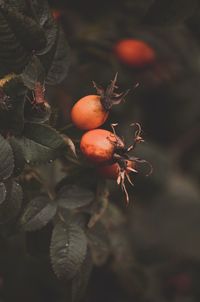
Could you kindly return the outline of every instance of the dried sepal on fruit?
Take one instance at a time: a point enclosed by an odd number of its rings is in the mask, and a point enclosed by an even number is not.
[[[116,84],[118,75],[118,73],[117,72],[114,78],[105,90],[102,86],[101,86],[97,84],[93,81],[93,84],[97,91],[97,93],[100,97],[101,103],[105,111],[109,111],[114,105],[117,105],[124,101],[125,101],[125,97],[126,97],[130,90],[131,89],[126,90],[125,92],[117,93],[115,90],[119,88]]]
[[[48,102],[45,98],[45,85],[39,82],[34,83],[34,88],[33,90],[29,90],[26,95],[26,99],[28,102],[27,106],[25,108],[25,119],[28,121],[40,123],[44,123],[50,119],[51,113],[51,107]]]
[[[110,85],[105,89],[99,85],[93,82],[93,84],[97,91],[97,95],[88,95],[82,98],[76,102],[71,111],[71,118],[74,125],[78,128],[82,130],[91,130],[99,127],[104,124],[108,117],[110,109],[114,106],[124,101],[127,94],[128,94],[129,90],[125,91],[127,92],[117,93],[115,90],[119,87],[116,85],[117,79],[117,75],[116,73],[114,80],[111,81]]]
[[[147,164],[148,165],[150,169],[146,176],[148,176],[152,173],[153,169],[151,164],[147,161],[130,155],[129,153],[135,149],[137,145],[137,144],[145,142],[142,136],[142,129],[140,124],[138,123],[133,123],[129,126],[136,127],[134,134],[133,142],[131,146],[127,147],[124,148],[123,153],[120,154],[116,153],[113,156],[119,166],[119,171],[117,179],[117,184],[120,185],[126,196],[126,200],[128,204],[129,200],[129,196],[126,187],[125,183],[126,179],[132,186],[134,184],[133,183],[129,175],[130,172],[135,172],[135,173],[139,172],[137,170],[138,164],[143,163]],[[117,135],[115,130],[114,127],[118,125],[116,124],[112,125],[112,126],[114,134]],[[132,163],[132,167],[131,165],[130,163]]]
[[[32,90],[32,95],[31,99],[28,95],[27,97],[30,102],[33,106],[35,106],[46,103],[47,101],[45,99],[44,95],[45,91],[45,87],[40,82],[36,82],[35,85],[33,92]]]
[[[80,146],[82,152],[88,160],[98,165],[97,169],[99,174],[106,178],[110,178],[116,180],[121,187],[125,194],[127,203],[129,202],[129,198],[125,183],[126,179],[131,185],[134,185],[129,175],[132,171],[133,172],[137,173],[138,164],[144,163],[149,165],[150,170],[147,176],[152,173],[152,165],[145,160],[133,156],[129,153],[134,150],[137,144],[144,142],[141,134],[142,130],[139,123],[135,123],[130,125],[137,127],[134,133],[133,144],[127,148],[124,142],[116,133],[115,128],[118,124],[113,124],[111,125],[113,132],[108,131],[103,129],[97,129],[86,132],[82,137],[81,141]]]

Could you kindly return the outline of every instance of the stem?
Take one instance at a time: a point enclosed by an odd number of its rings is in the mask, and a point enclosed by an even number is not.
[[[75,124],[71,123],[69,124],[64,127],[58,130],[61,132],[62,132],[69,129],[74,127],[74,125]]]
[[[82,166],[84,165],[79,161],[69,155],[65,155],[65,158],[70,162],[77,165]]]

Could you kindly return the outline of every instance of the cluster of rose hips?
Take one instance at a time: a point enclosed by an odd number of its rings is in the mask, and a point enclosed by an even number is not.
[[[130,151],[134,150],[137,144],[143,142],[143,138],[141,136],[141,129],[140,124],[136,123],[131,125],[137,128],[134,134],[133,143],[131,146],[127,147],[124,141],[116,134],[115,129],[116,124],[111,124],[113,132],[97,128],[102,126],[107,119],[112,106],[121,103],[125,98],[128,92],[116,93],[115,91],[118,87],[116,86],[117,74],[116,74],[115,78],[107,88],[105,89],[93,82],[94,86],[97,91],[97,95],[89,95],[82,98],[76,102],[71,111],[71,118],[74,125],[80,129],[86,131],[83,135],[80,142],[80,148],[83,154],[89,161],[97,166],[98,173],[107,178],[115,179],[125,193],[127,202],[129,201],[129,199],[125,184],[126,179],[132,184],[129,174],[131,172],[137,172],[137,163],[145,162],[147,161],[131,156]]]

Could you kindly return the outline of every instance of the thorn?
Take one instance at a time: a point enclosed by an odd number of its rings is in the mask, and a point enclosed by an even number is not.
[[[138,81],[134,86],[133,88],[135,89],[139,87],[140,85],[140,83]]]

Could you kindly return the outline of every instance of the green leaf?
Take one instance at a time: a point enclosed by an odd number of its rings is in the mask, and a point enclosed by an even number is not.
[[[72,281],[71,300],[71,302],[80,302],[83,297],[85,293],[88,283],[92,270],[93,265],[91,255],[89,249],[88,249],[86,257],[81,266],[78,272]]]
[[[0,224],[2,224],[6,223],[15,218],[18,214],[22,204],[23,194],[22,189],[20,185],[14,181],[10,181],[6,186],[7,192],[6,200],[0,205]]]
[[[11,176],[13,172],[14,167],[14,163],[13,152],[11,147],[9,143],[0,135],[0,151],[1,149],[0,156],[0,181],[5,180]]]
[[[109,255],[110,255],[110,244],[109,240],[108,233],[107,229],[99,222],[98,221],[92,229],[88,229],[87,234],[89,242],[90,248],[91,246],[91,251],[93,262],[95,265],[100,266],[104,264],[107,260]]]
[[[62,29],[53,21],[52,15],[49,9],[47,1],[32,1],[32,8],[36,15],[39,23],[43,30],[45,31],[47,43],[45,48],[41,51],[36,53],[39,59],[40,59],[46,71],[47,76],[46,81],[49,85],[54,85],[59,83],[63,81],[67,74],[70,60],[69,55],[69,48],[67,44],[65,36]]]
[[[57,198],[57,202],[60,207],[68,209],[74,209],[85,206],[89,205],[94,199],[94,197],[95,197],[93,192],[87,189],[80,186],[74,185],[67,185],[63,187],[62,187],[58,193]]]
[[[25,231],[34,231],[39,230],[49,223],[52,220],[56,213],[57,209],[56,203],[52,201],[46,196],[41,195],[31,200],[25,209],[20,219],[20,224]]]
[[[24,112],[25,120],[29,122],[39,123],[42,124],[48,122],[50,118],[51,114],[51,108],[47,101],[36,106],[34,106],[30,103],[26,103],[25,109]]]
[[[11,137],[9,140],[9,142],[12,148],[14,157],[14,170],[13,172],[14,176],[19,176],[22,172],[25,166],[25,160],[21,146],[19,144],[15,138],[16,137]]]
[[[51,243],[50,252],[51,260],[53,269],[58,278],[63,279],[72,279],[77,274],[81,267],[86,256],[87,252],[87,240],[84,231],[77,225],[72,223],[68,225],[63,225],[65,224],[57,223],[53,231]]]
[[[35,83],[37,82],[44,83],[45,81],[45,70],[40,60],[34,55],[24,69],[21,75],[20,75],[22,79],[25,86],[32,90],[35,88]]]
[[[61,147],[65,146],[61,135],[54,129],[48,125],[42,125],[35,123],[26,123],[25,125],[24,132],[24,136],[38,143],[39,144],[43,144],[47,147],[54,149],[58,149]]]
[[[65,145],[61,135],[54,129],[47,125],[34,123],[26,123],[24,129],[24,137],[18,138],[17,137],[17,141],[22,148],[26,162],[30,164],[45,163],[54,160],[64,153],[64,150],[67,149]]]
[[[6,188],[4,184],[5,183],[0,183],[0,204],[2,204],[5,200],[7,192]]]

